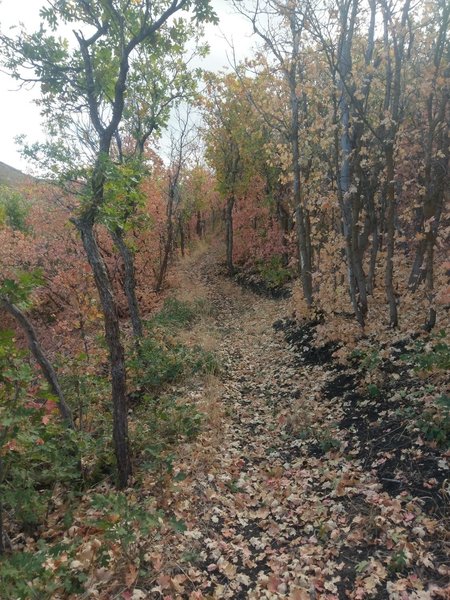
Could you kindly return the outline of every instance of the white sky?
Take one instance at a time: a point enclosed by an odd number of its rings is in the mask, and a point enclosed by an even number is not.
[[[18,84],[5,74],[0,73],[0,161],[26,172],[29,168],[26,162],[20,155],[14,140],[17,135],[25,134],[30,142],[41,140],[46,136],[40,126],[40,117],[38,108],[33,103],[33,99],[39,96],[39,88],[29,89],[18,89]],[[206,38],[211,48],[211,52],[202,65],[205,69],[217,71],[228,66],[227,56],[230,52],[229,45],[224,36],[234,43],[236,50],[237,58],[241,59],[250,53],[250,49],[253,43],[249,23],[241,16],[234,13],[231,3],[226,0],[212,0],[213,5],[219,17],[220,21],[218,28],[208,24],[206,31]],[[10,27],[21,22],[31,30],[35,30],[39,22],[39,8],[45,5],[45,0],[0,0],[0,27],[3,32],[7,32]]]

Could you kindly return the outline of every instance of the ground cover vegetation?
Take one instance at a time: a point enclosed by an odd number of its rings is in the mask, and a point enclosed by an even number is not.
[[[449,69],[449,6],[441,0],[415,4],[408,0],[362,0],[234,2],[234,9],[250,24],[256,44],[254,54],[225,72],[204,72],[197,66],[208,51],[201,27],[218,21],[209,0],[158,2],[143,0],[59,0],[42,6],[40,28],[33,33],[21,28],[0,32],[2,67],[21,83],[40,85],[39,107],[49,135],[43,144],[21,139],[23,153],[39,170],[39,178],[25,177],[3,165],[0,176],[0,596],[4,598],[287,598],[291,600],[349,598],[449,598],[450,592],[449,540],[448,536],[450,403],[448,159]]]

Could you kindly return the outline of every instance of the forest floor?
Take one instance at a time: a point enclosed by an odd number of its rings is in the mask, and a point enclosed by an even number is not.
[[[130,429],[134,461],[134,477],[126,491],[116,491],[110,462],[104,471],[90,471],[102,458],[87,452],[81,460],[85,477],[76,491],[63,484],[54,486],[44,524],[29,533],[11,530],[12,551],[0,573],[0,600],[23,598],[43,600],[152,600],[251,599],[326,600],[365,599],[420,600],[450,597],[449,466],[450,407],[448,381],[450,350],[443,337],[389,332],[385,329],[364,337],[351,349],[338,340],[321,338],[321,314],[311,321],[294,318],[298,301],[277,290],[277,299],[255,280],[240,274],[239,282],[225,275],[219,247],[202,245],[175,266],[167,294],[180,311],[188,309],[196,316],[175,327],[163,310],[150,316],[141,350],[150,349],[143,375],[175,374],[157,388],[142,388],[130,377]],[[107,404],[99,406],[100,419],[108,409]]]
[[[287,299],[276,300],[257,295],[224,276],[214,251],[199,253],[181,263],[178,285],[182,298],[205,298],[210,306],[209,316],[185,335],[195,341],[198,337],[216,352],[222,370],[218,376],[179,385],[176,394],[194,403],[204,415],[204,426],[199,438],[180,447],[174,465],[175,481],[166,488],[159,505],[183,525],[180,531],[166,528],[143,541],[139,570],[132,566],[123,576],[124,584],[114,597],[136,600],[146,598],[251,598],[288,598],[292,600],[350,598],[450,598],[448,518],[448,453],[425,439],[422,428],[413,426],[424,408],[413,399],[424,395],[430,383],[398,359],[400,353],[408,351],[408,340],[388,348],[389,357],[378,364],[384,383],[367,388],[363,381],[367,365],[355,360],[344,366],[333,358],[334,345],[313,343],[314,325],[280,318],[292,312]]]

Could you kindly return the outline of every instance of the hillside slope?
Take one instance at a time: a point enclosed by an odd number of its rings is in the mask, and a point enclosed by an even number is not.
[[[31,176],[27,175],[23,173],[19,170],[6,164],[6,163],[0,161],[0,185],[7,185],[13,187],[29,183],[35,179]]]

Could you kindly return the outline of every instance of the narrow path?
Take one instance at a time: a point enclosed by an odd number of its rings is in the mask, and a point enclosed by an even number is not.
[[[207,411],[214,405],[220,413],[180,463],[179,468],[189,475],[175,490],[171,505],[176,515],[186,523],[187,531],[177,536],[165,552],[173,567],[156,581],[154,598],[231,598],[235,599],[286,598],[297,600],[356,598],[396,598],[394,583],[387,592],[386,580],[389,574],[379,548],[392,547],[392,539],[405,534],[401,520],[415,518],[413,504],[407,505],[380,492],[380,485],[373,471],[363,467],[358,457],[358,449],[347,443],[348,432],[340,430],[336,425],[344,416],[343,402],[324,397],[323,390],[337,374],[329,367],[313,365],[301,368],[282,336],[274,331],[273,323],[288,312],[288,302],[264,299],[242,289],[220,274],[216,256],[209,252],[187,265],[185,276],[191,287],[207,296],[214,309],[212,328],[218,340],[218,353],[222,371],[215,401],[208,405],[210,390],[201,388],[197,394]],[[418,531],[416,538],[424,537],[425,532]]]
[[[216,256],[204,255],[190,272],[206,290],[214,309],[215,323],[220,339],[218,352],[223,371],[221,397],[226,417],[221,434],[218,456],[210,472],[197,475],[196,489],[198,493],[195,505],[201,507],[201,517],[196,524],[195,534],[200,536],[194,545],[199,551],[201,560],[195,566],[200,580],[195,586],[205,597],[224,598],[254,598],[275,597],[310,598],[311,576],[324,575],[334,569],[319,540],[310,540],[314,528],[311,510],[320,517],[319,528],[327,515],[327,510],[321,504],[320,484],[328,479],[313,471],[319,461],[302,458],[298,441],[285,434],[291,404],[302,396],[305,376],[298,367],[282,336],[274,332],[273,323],[287,312],[286,302],[262,298],[242,289],[226,278],[218,275]],[[329,582],[330,591],[337,590],[333,583]],[[306,522],[309,530],[304,532]]]

